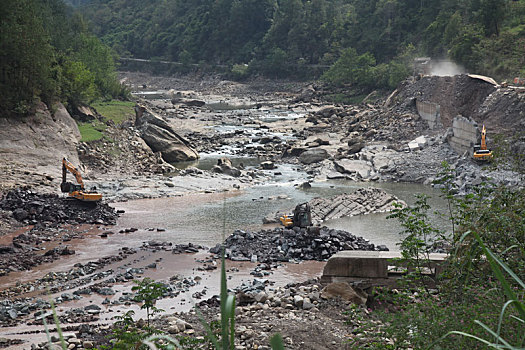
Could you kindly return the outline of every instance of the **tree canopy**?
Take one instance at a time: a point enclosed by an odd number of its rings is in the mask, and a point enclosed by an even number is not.
[[[116,78],[114,58],[114,52],[96,37],[88,32],[87,25],[80,15],[76,14],[60,0],[21,0],[13,1],[1,0],[0,25],[0,67],[1,71],[0,88],[0,107],[9,115],[24,115],[30,112],[38,98],[49,104],[59,100],[73,105],[88,102],[98,97],[115,97],[121,95],[123,91]]]
[[[429,56],[440,59],[450,58],[472,72],[506,78],[525,73],[525,0],[259,0],[156,0],[148,1],[126,0],[85,0],[79,8],[89,21],[94,32],[106,43],[122,55],[138,58],[154,58],[195,63],[220,64],[250,64],[252,72],[275,76],[304,74],[304,67],[312,65],[330,66],[340,59],[339,67],[347,58],[353,49],[358,57],[367,57],[379,67],[368,72],[397,71],[382,82],[399,78],[399,58],[408,46],[413,46],[413,56]]]
[[[186,0],[66,0],[76,11],[68,7],[60,0],[26,0],[14,1],[0,0],[2,4],[0,31],[2,38],[2,59],[1,104],[23,111],[34,95],[46,99],[58,95],[63,101],[86,100],[99,96],[116,96],[120,90],[114,71],[114,52],[125,57],[177,61],[188,67],[192,64],[229,66],[236,77],[259,74],[275,77],[320,77],[335,85],[352,84],[364,89],[391,88],[412,72],[413,57],[426,56],[439,59],[449,58],[470,72],[492,76],[497,79],[509,79],[525,74],[525,0]],[[69,90],[83,85],[86,89],[80,95]]]

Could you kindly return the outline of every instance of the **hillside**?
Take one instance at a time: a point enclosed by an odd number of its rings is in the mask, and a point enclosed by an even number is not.
[[[83,103],[88,103],[97,98],[124,98],[126,94],[116,78],[114,53],[88,30],[81,17],[77,14],[61,0],[21,0],[10,2],[2,1],[0,16],[0,94],[0,108],[3,116],[20,117],[34,114],[39,101],[44,101],[50,109],[56,102],[63,102],[71,112],[73,107]]]
[[[394,62],[407,65],[414,56],[430,56],[436,58],[450,58],[471,72],[505,79],[524,74],[525,58],[525,0],[513,1],[485,0],[481,1],[439,0],[418,1],[318,0],[311,1],[293,0],[238,1],[224,0],[219,1],[205,0],[187,2],[178,0],[162,1],[116,1],[92,0],[78,8],[90,23],[92,30],[106,43],[122,55],[138,58],[158,59],[207,65],[224,64],[249,64],[248,73],[255,72],[273,76],[313,74],[337,62],[348,48],[355,49],[358,55],[368,54],[367,62],[372,65]],[[242,67],[233,67],[235,74],[246,74]],[[391,65],[381,73],[391,76]],[[404,77],[392,77],[398,82]]]

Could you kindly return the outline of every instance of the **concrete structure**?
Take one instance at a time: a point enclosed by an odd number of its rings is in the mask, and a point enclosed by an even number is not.
[[[396,286],[397,279],[406,272],[406,268],[403,268],[400,263],[392,259],[401,258],[401,252],[365,251],[340,251],[331,257],[327,262],[324,268],[321,281],[326,283],[337,282],[348,282],[358,286],[363,289],[373,286]],[[430,270],[425,272],[434,277],[443,271],[441,264],[445,259],[448,254],[442,254],[434,253],[430,255],[431,266]]]
[[[416,100],[416,108],[421,118],[427,122],[430,129],[434,129],[434,128],[442,126],[440,115],[440,105],[433,103],[424,101]]]
[[[453,136],[449,137],[448,142],[451,147],[459,154],[466,152],[473,153],[473,147],[478,141],[479,130],[476,122],[461,116],[456,116],[458,117],[454,118],[452,126]]]

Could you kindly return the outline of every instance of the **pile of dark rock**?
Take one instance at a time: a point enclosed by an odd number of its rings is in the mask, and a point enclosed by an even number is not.
[[[263,262],[267,263],[280,261],[284,262],[306,260],[314,260],[323,261],[339,251],[344,250],[359,250],[370,251],[379,250],[388,251],[387,247],[383,245],[376,246],[364,238],[356,236],[346,231],[333,229],[325,227],[317,227],[303,228],[296,227],[292,229],[278,228],[256,232],[237,230],[225,240],[224,245],[226,258],[236,261],[242,261]],[[210,249],[210,253],[219,254],[222,246],[218,245]]]
[[[15,219],[25,224],[75,224],[92,224],[115,225],[118,215],[115,209],[104,203],[98,203],[94,205],[68,198],[63,198],[55,194],[38,194],[26,188],[21,188],[8,191],[0,201],[0,208],[11,211]]]

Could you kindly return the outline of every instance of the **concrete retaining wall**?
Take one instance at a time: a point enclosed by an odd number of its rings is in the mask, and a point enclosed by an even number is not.
[[[459,116],[454,118],[452,128],[453,132],[453,136],[448,139],[449,144],[457,153],[461,154],[465,152],[473,152],[473,146],[477,143],[478,139],[479,132],[477,123],[464,117]]]
[[[427,121],[430,129],[434,129],[435,127],[442,126],[440,118],[440,105],[434,103],[416,100],[416,108],[419,114],[423,120]]]
[[[406,265],[396,259],[401,258],[401,252],[369,251],[340,251],[331,257],[329,259],[324,267],[321,281],[325,283],[340,282],[348,282],[358,286],[364,289],[374,286],[382,286],[401,287],[397,284],[399,277],[405,275],[407,271]],[[431,253],[429,257],[431,270],[425,271],[429,276],[435,277],[442,272],[442,265],[446,258],[446,254]]]

